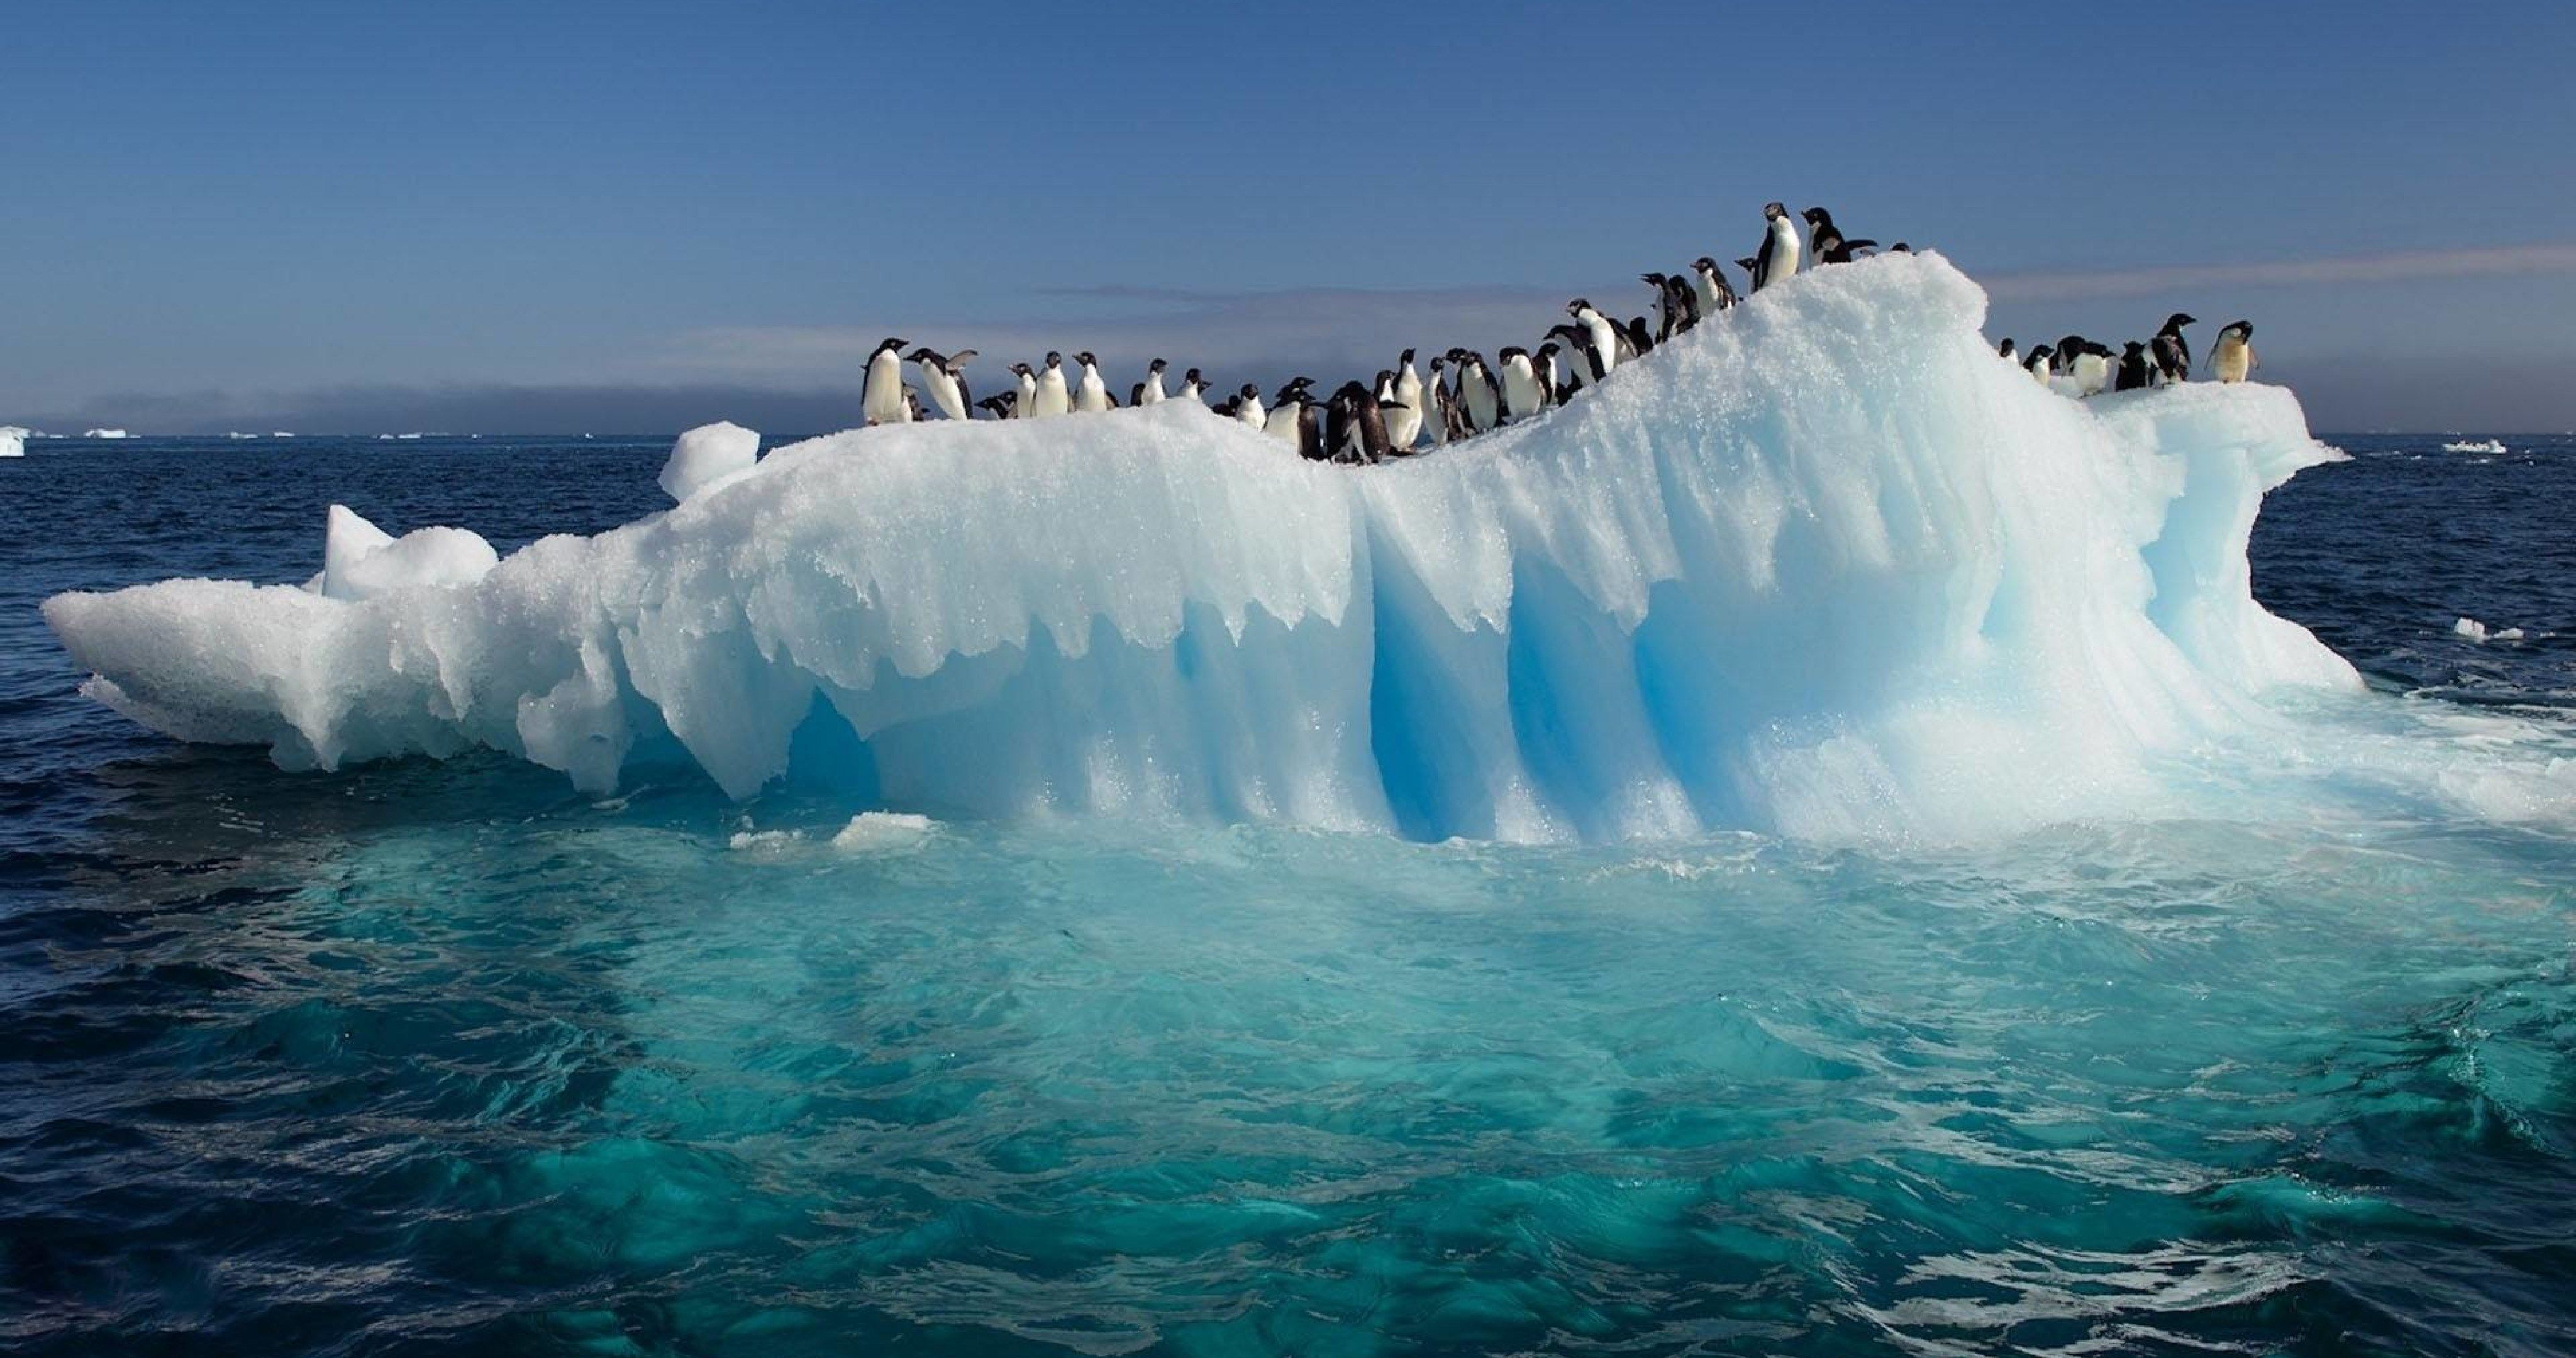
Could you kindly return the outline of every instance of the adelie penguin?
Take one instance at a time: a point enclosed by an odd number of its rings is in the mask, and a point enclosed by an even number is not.
[[[1847,263],[1853,260],[1855,251],[1876,245],[1872,240],[1846,240],[1833,222],[1827,210],[1819,206],[1807,209],[1802,215],[1811,230],[1811,256],[1817,265]]]
[[[1018,386],[1012,410],[1012,419],[1033,419],[1037,413],[1035,406],[1037,387],[1037,379],[1031,368],[1025,363],[1013,363],[1010,369],[1015,376]]]
[[[1656,341],[1655,336],[1649,331],[1645,317],[1632,317],[1623,330],[1627,342],[1624,347],[1622,361],[1628,361],[1652,350]]]
[[[902,374],[904,340],[890,337],[882,341],[870,357],[863,380],[862,409],[865,424],[871,426],[909,422],[909,408],[905,398],[906,388]]]
[[[1566,309],[1585,333],[1592,380],[1597,381],[1607,376],[1617,363],[1621,333],[1619,328],[1585,299],[1578,297],[1568,302]]]
[[[1328,402],[1324,444],[1331,461],[1366,465],[1388,459],[1393,451],[1380,404],[1370,391],[1356,381],[1347,381],[1335,392]]]
[[[1071,409],[1070,395],[1063,367],[1063,355],[1052,351],[1046,355],[1044,368],[1037,374],[1035,392],[1030,407],[1034,417],[1041,418],[1066,415]]]
[[[1564,383],[1556,398],[1561,402],[1596,378],[1602,367],[1595,359],[1591,334],[1587,329],[1568,323],[1559,323],[1547,332],[1546,339],[1559,345],[1564,361]]]
[[[1310,390],[1313,379],[1300,376],[1285,384],[1274,394],[1264,424],[1265,432],[1299,447],[1302,453],[1306,447],[1305,425],[1310,422],[1311,408],[1315,399]],[[1320,433],[1316,440],[1320,446]]]
[[[1453,349],[1450,354],[1457,381],[1457,404],[1461,411],[1467,433],[1480,433],[1499,427],[1502,413],[1501,394],[1482,355],[1462,349]]]
[[[2027,356],[2024,366],[2034,379],[2043,386],[2047,386],[2051,378],[2054,354],[2053,347],[2045,343],[2034,347]]]
[[[1391,445],[1400,452],[1411,451],[1418,442],[1425,423],[1426,410],[1424,384],[1415,366],[1415,350],[1407,348],[1402,353],[1392,386],[1394,404],[1382,406],[1382,410]]]
[[[1693,262],[1693,276],[1690,281],[1696,297],[1699,316],[1704,319],[1735,305],[1738,300],[1717,262],[1712,257],[1702,256]]]
[[[2209,356],[2210,370],[2220,383],[2233,384],[2245,382],[2259,362],[2249,342],[2253,328],[2249,321],[2241,320],[2227,324],[2220,331]]]
[[[1533,357],[1533,364],[1542,385],[1544,402],[1550,406],[1562,404],[1570,394],[1565,382],[1566,366],[1562,360],[1563,349],[1558,340],[1551,338],[1543,343]]]
[[[2016,350],[2015,341],[2008,336],[2000,342],[1996,351],[1999,357],[2018,366],[2020,362]]]
[[[1178,394],[1178,399],[1200,402],[1204,404],[1205,383],[1200,370],[1194,367],[1187,370],[1184,377],[1182,389]]]
[[[2188,341],[2183,333],[2184,327],[2196,323],[2195,317],[2179,312],[2169,316],[2152,340],[2153,361],[2160,378],[2166,385],[2188,382],[2192,359]]]
[[[1005,393],[986,398],[976,403],[976,408],[987,411],[992,419],[1007,420],[1013,418],[1015,395],[1011,393]]]
[[[1232,401],[1232,414],[1235,419],[1255,430],[1266,430],[1267,414],[1260,397],[1256,384],[1247,382],[1242,385]]]
[[[1158,404],[1167,399],[1163,378],[1167,365],[1165,359],[1155,358],[1149,364],[1147,377],[1134,390],[1131,405],[1138,406]]]
[[[1540,414],[1547,403],[1547,390],[1529,353],[1514,345],[1500,350],[1498,356],[1501,372],[1501,391],[1504,421],[1514,423]]]
[[[1756,293],[1799,272],[1803,247],[1799,233],[1784,204],[1773,202],[1765,206],[1766,231],[1761,245],[1753,257],[1752,288]]]
[[[2152,368],[2146,352],[2146,343],[2138,341],[2127,341],[2118,363],[2114,386],[2117,391],[2143,390],[2150,385]]]
[[[1073,388],[1073,409],[1087,413],[1099,413],[1114,408],[1116,404],[1098,370],[1095,357],[1087,350],[1074,356],[1079,368],[1079,376]]]
[[[1465,437],[1462,417],[1452,390],[1445,377],[1446,355],[1436,355],[1430,360],[1424,398],[1430,403],[1424,409],[1425,428],[1435,448]]]
[[[922,380],[921,385],[930,395],[932,402],[947,419],[968,421],[977,405],[960,371],[976,354],[975,350],[963,350],[953,356],[944,356],[926,347],[917,347],[907,356],[907,360],[919,366]]]

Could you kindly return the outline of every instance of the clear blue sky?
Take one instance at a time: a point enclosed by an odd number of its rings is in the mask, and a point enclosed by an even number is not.
[[[2267,375],[2301,386],[2321,427],[2576,428],[2576,113],[2568,89],[2576,6],[2383,4],[1799,6],[1797,32],[1766,39],[1762,6],[973,6],[934,4],[146,4],[87,1],[13,8],[0,125],[0,421],[102,421],[167,432],[296,420],[359,432],[432,419],[487,429],[666,429],[697,411],[798,422],[855,386],[859,360],[882,333],[984,350],[987,375],[1049,346],[1138,363],[1148,352],[1271,383],[1295,366],[1378,365],[1404,344],[1482,343],[1525,307],[1532,338],[1572,291],[1625,297],[1639,269],[1750,253],[1764,200],[1829,204],[1851,233],[1939,247],[1996,291],[1995,334],[2143,336],[2170,307],[2257,319]]]

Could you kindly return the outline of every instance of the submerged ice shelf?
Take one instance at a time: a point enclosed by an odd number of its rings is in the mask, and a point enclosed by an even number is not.
[[[2245,546],[2264,492],[2334,453],[2314,441],[2287,390],[2201,384],[2077,403],[2049,394],[1985,344],[1982,292],[1938,256],[1889,256],[1798,277],[1645,357],[1560,412],[1444,452],[1369,470],[1305,464],[1264,436],[1187,404],[1039,422],[935,423],[854,431],[790,446],[714,482],[692,475],[677,508],[592,538],[553,536],[473,571],[367,591],[189,579],[48,600],[44,614],[107,704],[181,740],[264,744],[289,768],[492,746],[606,791],[635,765],[685,759],[739,798],[782,778],[821,783],[860,805],[979,816],[1106,812],[1524,839],[1601,839],[1739,827],[1815,836],[1967,834],[2128,805],[2152,787],[2156,757],[2278,721],[2267,693],[2360,687],[2349,665],[2252,599]]]

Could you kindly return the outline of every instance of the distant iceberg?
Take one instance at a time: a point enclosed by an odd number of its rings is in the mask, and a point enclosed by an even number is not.
[[[84,432],[82,438],[108,440],[122,440],[130,437],[128,431],[120,428],[93,428]]]
[[[2264,492],[2334,453],[2309,437],[2296,399],[2279,387],[2206,383],[2063,402],[1991,355],[1981,291],[1937,255],[1885,256],[1799,276],[1621,369],[1562,411],[1443,452],[1371,470],[1311,464],[1192,403],[1036,422],[942,422],[854,431],[789,446],[713,485],[681,457],[673,508],[595,537],[550,536],[487,568],[362,593],[192,579],[49,599],[43,612],[104,703],[179,739],[262,744],[291,769],[488,746],[567,772],[582,789],[611,790],[636,765],[689,761],[737,798],[783,777],[820,779],[860,806],[986,818],[1090,812],[1513,839],[1600,840],[1738,827],[1808,836],[1968,836],[2131,805],[2159,759],[2266,728],[2276,690],[2360,691],[2351,666],[2252,599],[2245,547]]]
[[[24,442],[31,432],[24,427],[12,426],[0,426],[0,458],[16,458],[24,456]]]
[[[2501,455],[2509,451],[2504,443],[2496,438],[2479,441],[2460,441],[2448,442],[2442,445],[2444,452]]]

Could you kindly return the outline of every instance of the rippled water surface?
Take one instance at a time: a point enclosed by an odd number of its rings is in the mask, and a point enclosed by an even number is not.
[[[17,524],[0,547],[0,1256],[0,1350],[38,1352],[763,1354],[932,1353],[2561,1353],[2576,1351],[2576,837],[2443,761],[2451,748],[2568,744],[2576,684],[2576,440],[2513,438],[2503,457],[2442,453],[2438,437],[2336,440],[2357,454],[2276,493],[2255,541],[2259,590],[2371,673],[2382,694],[2332,719],[2395,753],[2300,783],[2296,798],[2212,781],[2209,817],[2069,827],[1974,851],[1833,851],[1751,837],[1617,849],[1528,849],[1254,830],[1087,824],[991,827],[868,817],[796,788],[738,806],[679,778],[602,802],[499,758],[287,776],[256,753],[173,747],[85,703],[32,607],[45,593],[192,573],[299,580],[318,567],[321,506],[340,498],[391,528],[463,522],[504,547],[651,509],[659,443],[34,444],[0,479]],[[2475,643],[2453,630],[2463,615],[2523,637]]]

